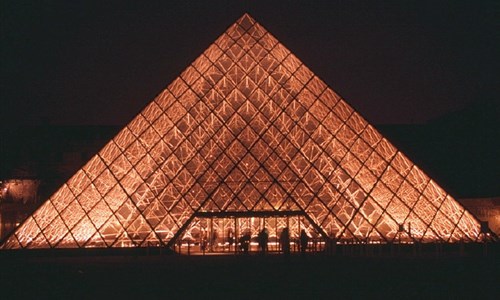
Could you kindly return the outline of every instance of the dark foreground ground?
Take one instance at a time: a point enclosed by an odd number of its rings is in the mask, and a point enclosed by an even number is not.
[[[500,299],[500,260],[498,256],[482,257],[364,257],[329,256],[318,254],[305,256],[293,255],[287,258],[280,255],[261,256],[256,254],[247,256],[192,256],[166,255],[147,256],[143,255],[121,256],[65,257],[1,256],[0,299],[198,299],[379,299]]]

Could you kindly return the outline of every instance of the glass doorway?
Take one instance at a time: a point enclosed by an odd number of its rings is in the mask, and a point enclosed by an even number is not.
[[[300,251],[300,236],[302,229],[306,232],[308,239],[307,251],[316,252],[324,249],[324,239],[301,211],[279,212],[264,212],[207,212],[197,213],[192,221],[176,242],[176,251],[182,254],[199,254],[206,255],[229,254],[257,253],[262,250],[259,247],[259,233],[264,230],[267,234],[267,252],[272,253],[281,253],[283,244],[280,240],[280,236],[285,228],[289,228],[289,245],[291,253]]]

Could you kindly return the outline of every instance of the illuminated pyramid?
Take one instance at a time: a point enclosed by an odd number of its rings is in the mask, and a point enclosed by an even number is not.
[[[2,248],[142,247],[154,245],[171,246],[177,241],[187,238],[197,239],[207,225],[206,220],[215,218],[222,222],[210,223],[222,232],[234,224],[237,233],[251,228],[253,235],[258,226],[269,226],[273,237],[286,226],[294,233],[303,228],[311,235],[360,242],[434,242],[476,241],[480,234],[480,224],[475,218],[390,143],[296,57],[246,13],[221,36],[99,152],[4,241]]]

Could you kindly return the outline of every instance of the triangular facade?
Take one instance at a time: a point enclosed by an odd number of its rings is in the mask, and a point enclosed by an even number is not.
[[[480,225],[477,220],[386,139],[287,49],[248,15],[244,15],[222,35],[97,154],[55,193],[4,242],[3,248],[125,247],[130,246],[170,245],[178,239],[200,235],[203,214],[222,217],[225,213],[230,223],[238,214],[247,218],[267,215],[282,220],[284,216],[303,216],[292,224],[276,221],[276,233],[284,227],[295,226],[325,237],[362,242],[429,241],[448,242],[477,240],[480,234]]]

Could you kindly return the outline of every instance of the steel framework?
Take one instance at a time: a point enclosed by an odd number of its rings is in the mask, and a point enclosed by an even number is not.
[[[476,241],[480,235],[480,224],[475,218],[395,147],[275,38],[246,13],[224,33],[99,152],[4,241],[2,248],[127,247],[170,244],[196,228],[192,218],[211,212],[243,212],[247,214],[262,211],[302,211],[309,219],[306,231],[315,231],[336,239],[364,242],[391,242],[397,239],[404,242],[441,242]]]

